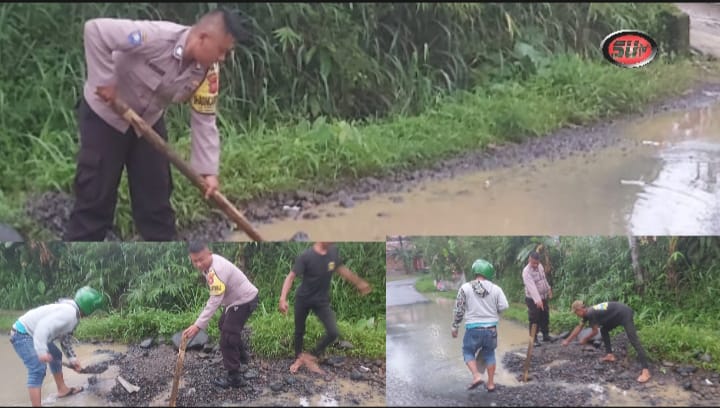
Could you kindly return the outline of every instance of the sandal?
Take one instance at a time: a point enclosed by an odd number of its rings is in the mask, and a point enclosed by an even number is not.
[[[481,379],[476,382],[471,383],[467,388],[467,390],[472,390],[476,388],[480,385],[484,383],[484,380]]]
[[[487,392],[494,392],[496,389],[496,387],[492,387],[494,388],[487,388]]]
[[[63,398],[77,394],[83,391],[84,391],[84,387],[80,386],[82,387],[71,387],[69,391],[66,394],[62,395],[58,395],[57,399],[58,398]]]

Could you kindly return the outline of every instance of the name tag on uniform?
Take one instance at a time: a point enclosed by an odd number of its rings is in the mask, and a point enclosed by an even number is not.
[[[207,71],[205,78],[193,95],[191,101],[191,105],[192,109],[199,113],[206,114],[215,114],[219,90],[219,64],[214,64]]]
[[[222,295],[225,291],[225,284],[217,276],[214,270],[211,268],[207,275],[206,279],[209,286],[210,296],[217,296]]]

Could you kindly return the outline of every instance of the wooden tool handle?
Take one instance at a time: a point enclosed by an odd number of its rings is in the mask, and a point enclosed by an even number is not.
[[[116,98],[108,103],[117,114],[121,116],[155,148],[167,157],[173,165],[195,185],[199,189],[204,193],[205,189],[205,184],[203,178],[194,171],[162,138],[154,129],[122,100]],[[211,196],[212,199],[222,211],[236,223],[238,227],[244,231],[249,237],[256,241],[263,241],[262,237],[258,233],[240,211],[219,191],[215,191]]]
[[[537,324],[533,323],[531,327],[531,331],[529,341],[528,349],[524,365],[524,369],[523,382],[528,382],[528,377],[532,352],[534,344],[535,336],[537,332]]]
[[[183,335],[181,342],[179,350],[178,359],[176,364],[176,368],[170,397],[169,407],[176,407],[176,402],[179,384],[179,381],[181,376],[184,363],[185,352],[188,340],[189,339]]]

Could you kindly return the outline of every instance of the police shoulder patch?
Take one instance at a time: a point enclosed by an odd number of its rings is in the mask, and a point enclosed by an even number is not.
[[[216,112],[217,102],[219,90],[219,64],[215,63],[207,71],[204,79],[191,98],[191,105],[192,109],[201,114],[215,114]]]
[[[146,40],[147,36],[145,33],[140,31],[141,30],[137,30],[132,32],[131,32],[128,37],[129,44],[135,46],[140,46]]]
[[[217,296],[222,295],[225,291],[225,285],[223,281],[217,276],[215,271],[212,268],[207,275],[207,281],[209,286],[210,296]]]

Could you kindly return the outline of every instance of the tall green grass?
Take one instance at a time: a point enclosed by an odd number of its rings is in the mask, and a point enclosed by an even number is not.
[[[81,341],[111,341],[129,343],[134,343],[149,337],[163,337],[168,344],[174,334],[189,327],[197,317],[197,313],[187,312],[172,313],[167,311],[146,309],[129,313],[114,313],[89,317],[81,320],[74,336]],[[261,306],[251,316],[246,325],[250,330],[249,342],[254,353],[269,358],[284,358],[293,356],[294,324],[292,311],[285,317],[276,310],[268,310]],[[350,349],[333,349],[331,354],[358,357],[381,358],[385,356],[385,322],[384,317],[355,320],[342,316],[338,316],[338,327],[341,341],[348,341],[354,346]],[[316,316],[310,315],[307,320],[305,340],[305,349],[310,349],[324,334],[324,328]],[[211,320],[206,330],[211,342],[218,343],[220,334],[218,327],[219,312]],[[0,317],[0,329],[9,328],[18,316],[11,320]]]
[[[0,309],[26,309],[72,295],[81,286],[90,285],[104,292],[107,297],[109,309],[121,312],[132,312],[151,308],[180,313],[191,310],[199,314],[208,298],[207,285],[188,259],[186,244],[181,242],[159,243],[76,243],[54,242],[44,243],[26,242],[0,248]],[[373,290],[368,296],[360,296],[355,287],[335,275],[332,280],[331,301],[337,313],[352,320],[372,317],[378,319],[385,314],[385,250],[382,242],[352,243],[343,242],[337,244],[345,265],[371,284]],[[261,306],[267,310],[276,310],[283,281],[293,266],[295,258],[312,244],[301,242],[264,242],[260,243],[212,243],[209,248],[238,265],[258,289]],[[298,277],[288,299],[293,302],[295,290],[301,281]]]
[[[442,158],[495,143],[539,135],[568,124],[586,123],[609,115],[641,109],[644,103],[682,91],[696,74],[688,65],[669,66],[662,59],[643,70],[620,70],[598,60],[597,44],[604,35],[622,26],[640,27],[665,44],[667,35],[666,18],[675,9],[667,4],[538,3],[534,4],[476,3],[447,4],[231,3],[254,19],[254,43],[240,46],[224,68],[219,120],[223,148],[221,172],[222,190],[235,202],[286,190],[336,185],[343,178],[383,174],[392,169],[427,166]],[[113,17],[172,20],[189,25],[212,4],[35,4],[5,3],[0,6],[0,40],[13,46],[0,49],[0,127],[6,132],[0,140],[0,200],[0,217],[32,237],[53,238],[26,219],[21,208],[30,194],[52,190],[70,192],[78,141],[73,107],[81,91],[85,71],[82,50],[82,22],[93,17]],[[182,225],[206,218],[210,212],[193,187],[176,172],[176,192],[171,199]],[[171,142],[187,157],[189,149],[188,108],[174,105],[167,114]],[[126,178],[122,178],[116,219],[122,238],[133,237]]]

